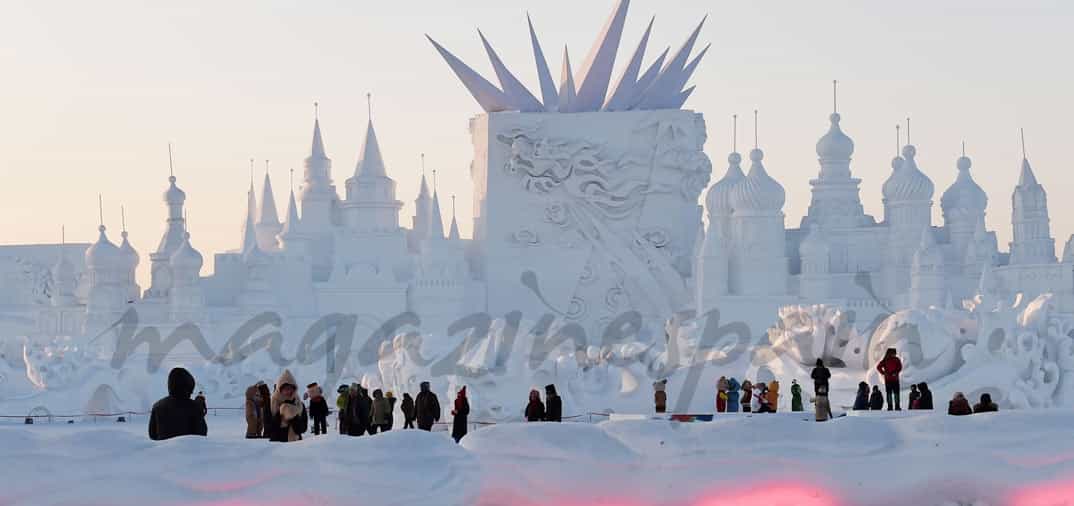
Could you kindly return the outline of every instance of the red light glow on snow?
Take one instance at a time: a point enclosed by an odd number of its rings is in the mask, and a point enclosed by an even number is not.
[[[1034,484],[1026,487],[1014,493],[1008,502],[1009,506],[1055,506],[1074,505],[1074,480],[1067,480]]]
[[[771,482],[754,484],[748,487],[742,487],[715,491],[709,496],[701,499],[693,506],[836,506],[840,503],[832,494],[816,486],[792,482]]]

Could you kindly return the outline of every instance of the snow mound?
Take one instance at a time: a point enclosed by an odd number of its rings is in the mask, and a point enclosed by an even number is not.
[[[553,459],[570,460],[574,459],[627,461],[634,459],[638,456],[619,440],[611,436],[598,426],[581,423],[510,423],[493,426],[473,432],[462,440],[462,446],[471,452],[500,457],[519,457],[539,459]]]

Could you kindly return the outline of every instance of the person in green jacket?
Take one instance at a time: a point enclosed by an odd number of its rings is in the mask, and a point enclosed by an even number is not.
[[[340,434],[347,435],[347,419],[345,415],[348,402],[348,393],[349,387],[346,385],[341,385],[337,390],[337,401],[336,399],[338,422]]]
[[[792,380],[791,392],[792,396],[792,412],[800,412],[804,411],[802,400],[801,392],[801,388],[796,380]]]

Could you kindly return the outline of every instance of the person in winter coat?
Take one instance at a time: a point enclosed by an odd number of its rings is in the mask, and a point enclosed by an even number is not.
[[[199,391],[197,396],[195,397],[194,402],[198,404],[202,412],[203,416],[207,415],[208,410],[207,409],[207,405],[206,398],[203,392]]]
[[[304,398],[309,398],[309,415],[313,422],[313,435],[327,434],[327,418],[329,411],[329,407],[327,401],[324,396],[322,388],[315,382],[308,385]]]
[[[285,369],[277,381],[275,392],[271,397],[270,406],[272,416],[270,420],[271,432],[270,441],[279,442],[294,442],[302,439],[302,434],[306,432],[308,421],[305,407],[298,395],[298,388],[297,383],[290,371]]]
[[[874,385],[872,388],[872,390],[869,401],[869,410],[883,410],[884,402],[884,396],[880,391],[878,386]]]
[[[420,385],[420,391],[415,400],[415,415],[417,424],[419,429],[427,431],[431,431],[433,424],[439,420],[441,415],[441,408],[437,396],[431,391],[429,382],[422,382]]]
[[[391,413],[391,402],[385,397],[380,389],[376,389],[373,393],[372,408],[372,421],[370,433],[375,435],[378,431],[383,432],[388,430]]]
[[[923,382],[917,385],[920,393],[920,397],[917,409],[928,410],[934,409],[932,394],[928,387],[927,383]]]
[[[980,398],[980,402],[973,406],[973,414],[992,412],[998,412],[998,405],[992,401],[990,394],[986,393],[982,393]]]
[[[207,427],[205,419],[205,414],[199,405],[190,398],[195,388],[195,378],[184,368],[175,368],[170,371],[167,382],[168,395],[155,403],[152,408],[148,426],[148,435],[151,440],[158,441],[180,436],[191,435],[207,436]]]
[[[721,376],[717,382],[716,409],[717,413],[722,413],[726,411],[729,386],[729,382],[725,376]]]
[[[962,392],[956,392],[949,404],[948,415],[959,416],[971,415],[973,412],[968,401]]]
[[[858,411],[870,409],[870,394],[869,385],[865,382],[859,382],[859,383],[852,410]]]
[[[554,384],[550,384],[545,386],[545,396],[546,408],[545,421],[554,422],[562,422],[562,401],[559,395],[558,395]]]
[[[409,393],[404,393],[401,405],[401,410],[404,416],[404,429],[415,429],[414,423],[416,418],[415,406],[415,402]]]
[[[900,403],[900,392],[899,375],[902,369],[902,362],[897,356],[897,352],[895,348],[888,348],[883,359],[878,364],[876,369],[884,378],[888,410],[901,410]]]
[[[389,431],[393,429],[394,423],[394,413],[396,402],[397,400],[392,391],[388,390],[390,391],[385,392],[385,397],[389,403],[388,418],[388,422],[386,427],[383,431]]]
[[[261,438],[264,428],[264,421],[262,417],[261,400],[257,385],[250,385],[245,392],[245,417],[247,425],[246,436],[247,439],[254,439]]]
[[[920,399],[921,395],[916,384],[912,384],[908,397],[909,401],[908,409],[913,410],[920,409],[919,404]]]
[[[741,386],[736,379],[732,377],[728,380],[727,403],[727,412],[739,412],[740,403],[739,399]]]
[[[665,379],[653,383],[655,411],[657,413],[665,413],[667,406],[667,395],[666,390],[667,380]]]
[[[464,385],[459,391],[456,399],[454,403],[454,408],[451,412],[453,418],[452,437],[457,444],[467,434],[468,428],[468,416],[470,411],[470,407],[466,395],[466,388]]]
[[[829,420],[833,417],[832,416],[828,394],[828,389],[827,385],[821,385],[817,390],[814,400],[815,406],[815,415],[816,421],[821,422]]]
[[[766,394],[768,403],[769,412],[774,413],[778,412],[778,407],[780,386],[779,381],[774,380],[769,383]]]
[[[356,384],[351,386],[356,389],[356,396],[349,402],[354,404],[350,407],[351,415],[351,435],[358,436],[362,436],[368,432],[370,435],[375,434],[375,428],[371,426],[372,420],[372,400],[367,390],[360,385]]]
[[[753,413],[766,413],[770,412],[770,407],[767,392],[768,388],[764,383],[759,381],[758,383],[754,384],[753,401],[751,406]]]
[[[261,438],[268,439],[271,435],[270,421],[272,417],[270,402],[272,395],[267,384],[260,380],[257,384],[258,391],[262,401],[261,406],[262,410],[263,432]]]
[[[831,372],[824,364],[823,359],[819,358],[816,361],[814,369],[811,372],[811,377],[814,383],[815,395],[819,392],[819,387],[824,386],[826,392],[828,391],[829,383],[831,376]]]
[[[753,386],[747,378],[741,385],[742,398],[740,403],[742,412],[748,413],[751,412],[751,408],[753,401]]]
[[[347,424],[348,420],[347,411],[347,406],[349,398],[349,386],[345,385],[342,385],[337,388],[337,397],[336,401],[337,409],[337,416],[339,427],[338,426],[340,435],[345,435],[348,433]]]
[[[792,395],[792,406],[791,408],[792,412],[803,412],[804,410],[801,388],[795,379],[792,379],[791,393]]]
[[[536,422],[543,421],[545,417],[545,407],[540,398],[539,392],[535,389],[531,389],[528,402],[525,411],[525,417],[527,422]]]

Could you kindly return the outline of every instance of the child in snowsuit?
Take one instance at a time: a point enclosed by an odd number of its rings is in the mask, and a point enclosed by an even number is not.
[[[869,402],[869,408],[872,410],[883,410],[884,400],[884,396],[880,391],[878,386],[874,385],[872,388],[872,390]]]
[[[327,434],[327,418],[329,410],[327,401],[324,397],[321,387],[315,382],[308,385],[304,398],[309,398],[309,415],[313,422],[313,435]]]
[[[727,407],[727,394],[729,387],[729,383],[726,377],[722,376],[718,379],[717,385],[716,410],[719,414],[725,412]]]
[[[740,407],[739,394],[740,396],[739,390],[741,386],[736,379],[732,377],[728,380],[727,401],[727,412],[738,412]]]
[[[791,392],[792,396],[792,412],[800,412],[804,411],[801,393],[801,388],[796,380],[792,380]]]
[[[741,387],[742,395],[741,404],[742,412],[748,413],[751,412],[751,408],[753,397],[753,387],[750,381],[748,379],[743,381]]]

